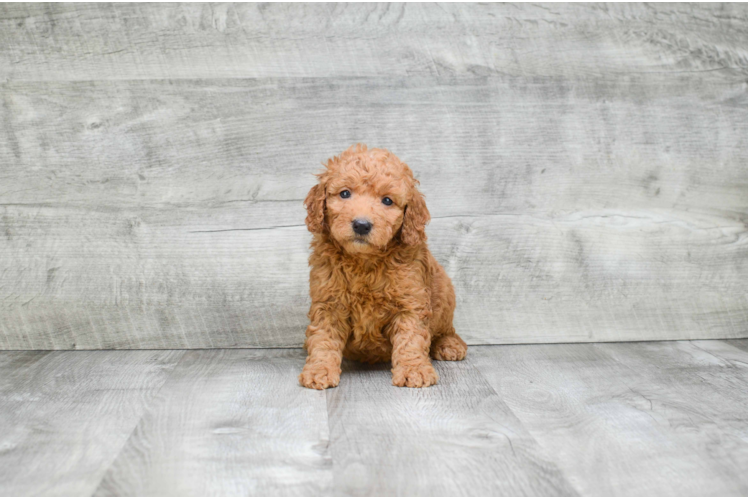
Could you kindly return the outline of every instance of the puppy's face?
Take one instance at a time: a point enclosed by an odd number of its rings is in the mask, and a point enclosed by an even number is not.
[[[311,190],[305,202],[308,210],[307,224],[311,232],[326,232],[350,254],[378,253],[396,239],[395,243],[416,244],[425,241],[424,227],[429,217],[422,195],[418,191],[411,170],[389,151],[378,149],[369,150],[364,146],[354,146],[338,157],[327,162],[327,170],[320,175],[320,183]]]
[[[356,167],[342,175],[333,177],[328,184],[326,202],[326,220],[331,236],[350,253],[370,253],[383,249],[399,231],[402,225],[408,190],[403,181],[393,181],[389,175],[374,175],[365,182],[361,182],[362,174]]]

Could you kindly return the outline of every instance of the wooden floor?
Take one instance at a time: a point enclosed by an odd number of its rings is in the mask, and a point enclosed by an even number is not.
[[[606,344],[562,344],[471,347],[466,362],[437,362],[440,385],[420,390],[391,387],[388,365],[366,366],[347,362],[339,388],[321,392],[300,388],[295,379],[304,362],[304,352],[296,349],[255,350],[0,352],[0,494],[5,495],[547,495],[748,495],[748,343],[748,339]]]

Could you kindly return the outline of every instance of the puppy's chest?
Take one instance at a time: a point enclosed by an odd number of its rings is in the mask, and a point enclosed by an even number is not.
[[[367,279],[363,277],[355,277],[349,281],[348,294],[350,317],[355,334],[364,335],[378,335],[384,327],[388,324],[401,308],[399,304],[400,298],[395,287],[390,284],[386,279],[380,281]]]

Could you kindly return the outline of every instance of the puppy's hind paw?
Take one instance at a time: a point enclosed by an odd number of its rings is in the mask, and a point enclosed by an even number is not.
[[[467,353],[467,345],[458,335],[446,335],[433,340],[430,352],[433,359],[444,361],[459,361],[464,359]]]

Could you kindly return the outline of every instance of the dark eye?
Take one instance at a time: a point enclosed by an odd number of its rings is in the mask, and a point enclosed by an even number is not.
[[[343,190],[345,191],[340,192],[340,197],[345,199],[350,198],[351,194],[352,193],[348,190]]]
[[[385,205],[389,206],[393,204],[393,202],[389,197],[385,197],[382,199],[382,203]]]

